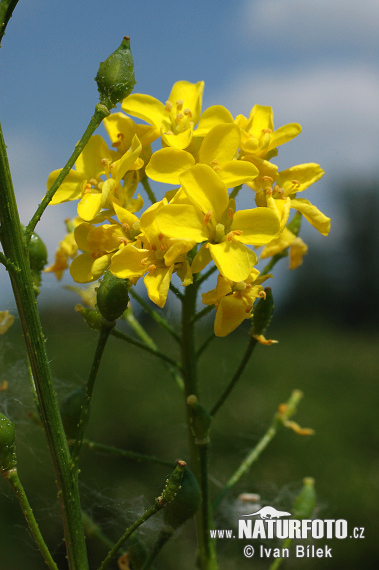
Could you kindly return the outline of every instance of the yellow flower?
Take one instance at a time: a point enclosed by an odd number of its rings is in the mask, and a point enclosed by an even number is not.
[[[328,235],[330,228],[330,219],[321,212],[306,199],[297,198],[296,193],[304,190],[323,176],[324,172],[318,164],[312,163],[307,163],[292,167],[278,173],[274,180],[270,177],[266,177],[265,182],[266,186],[256,194],[256,203],[259,205],[266,205],[277,212],[280,217],[282,231],[287,223],[291,207],[303,214],[306,219],[323,235]]]
[[[118,277],[130,279],[135,282],[145,274],[144,282],[150,299],[161,308],[165,305],[172,275],[174,271],[178,272],[184,284],[188,285],[192,280],[186,256],[187,252],[194,246],[195,242],[182,239],[173,239],[167,238],[161,233],[156,221],[157,213],[168,202],[164,201],[155,203],[142,214],[139,225],[140,233],[137,240],[134,244],[129,243],[113,255],[110,268],[111,272]]]
[[[66,227],[68,232],[63,240],[60,242],[55,254],[55,259],[53,264],[43,270],[46,272],[54,272],[57,279],[61,280],[64,272],[69,266],[69,260],[74,258],[79,250],[74,236],[74,228],[81,223],[80,217],[72,220],[66,220]]]
[[[130,186],[133,194],[136,186],[133,182],[133,173],[128,185],[122,186],[120,181],[126,176],[128,171],[137,170],[143,166],[143,162],[139,157],[142,147],[138,137],[134,135],[130,148],[121,157],[114,151],[109,150],[104,140],[98,135],[94,135],[85,147],[75,164],[76,170],[71,170],[49,204],[53,205],[68,201],[79,199],[78,214],[84,221],[92,221],[103,208],[113,208],[113,201],[123,205],[129,205],[131,198]],[[50,173],[47,184],[49,189],[59,174],[60,170]],[[143,206],[142,197],[132,204],[135,212]],[[107,176],[104,182],[101,176]]]
[[[242,137],[241,150],[244,155],[251,155],[268,160],[276,154],[275,149],[279,146],[291,140],[301,132],[301,127],[298,123],[293,123],[285,125],[274,131],[273,116],[273,111],[271,107],[267,106],[255,105],[251,110],[249,117],[247,118],[242,115],[238,115],[235,120],[236,124],[242,129]]]
[[[165,105],[157,99],[151,96],[142,94],[132,94],[122,101],[122,108],[124,112],[145,121],[149,124],[155,127],[155,138],[161,137],[166,145],[182,149],[187,148],[191,142],[194,127],[198,122],[200,117],[204,84],[203,80],[195,84],[185,81],[178,81],[173,86],[169,97]]]
[[[250,162],[237,160],[236,159],[241,140],[241,131],[234,123],[216,125],[206,134],[201,144],[198,154],[198,162],[210,165],[229,188],[254,179],[259,173],[258,169]],[[146,168],[146,173],[150,178],[159,182],[178,184],[180,175],[196,164],[196,159],[190,152],[172,147],[166,147],[155,152]]]
[[[180,177],[182,188],[191,204],[181,203],[171,203],[161,208],[157,216],[157,222],[161,232],[168,237],[191,240],[197,243],[208,242],[200,250],[193,261],[192,268],[193,272],[199,272],[212,259],[223,276],[235,282],[242,281],[248,277],[251,268],[257,261],[257,256],[245,245],[264,245],[279,235],[279,219],[277,214],[268,208],[257,208],[235,212],[235,202],[229,198],[226,186],[210,166],[198,164],[183,173]]]
[[[217,284],[215,289],[202,295],[203,303],[207,305],[215,305],[216,311],[216,316],[214,326],[214,331],[216,336],[222,337],[226,336],[240,325],[244,320],[252,317],[252,311],[253,305],[256,299],[265,295],[261,284],[272,275],[267,275],[259,276],[259,270],[252,268],[250,274],[246,280],[236,283],[226,279],[221,275],[218,276]]]
[[[111,262],[112,257],[118,249],[128,242],[125,234],[122,228],[119,224],[106,224],[98,227],[86,222],[77,226],[74,233],[76,242],[79,248],[84,252],[75,258],[70,265],[70,272],[75,282],[87,283],[98,280],[108,268]]]

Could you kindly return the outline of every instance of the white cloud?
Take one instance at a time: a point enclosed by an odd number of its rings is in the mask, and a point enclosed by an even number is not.
[[[319,161],[328,170],[344,169],[348,173],[366,174],[377,165],[377,140],[379,128],[379,109],[377,103],[379,88],[379,74],[374,68],[358,66],[326,66],[293,70],[289,73],[285,71],[274,76],[262,70],[246,80],[246,75],[234,79],[231,89],[217,96],[234,115],[239,113],[248,114],[253,104],[270,105],[274,110],[276,128],[286,123],[297,122],[303,126],[303,132],[299,137],[281,149],[279,158],[293,149],[297,156],[288,156],[297,162]]]
[[[292,42],[307,48],[313,48],[316,42],[320,50],[323,45],[329,45],[338,43],[355,44],[361,47],[368,44],[378,43],[377,26],[379,15],[379,2],[375,0],[315,0],[311,1],[297,0],[247,0],[243,5],[242,28],[246,38],[254,39],[264,37],[268,43],[274,41]]]

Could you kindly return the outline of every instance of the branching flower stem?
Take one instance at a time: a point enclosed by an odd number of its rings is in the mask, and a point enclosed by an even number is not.
[[[197,360],[195,342],[196,337],[194,317],[196,310],[196,304],[198,287],[195,279],[193,284],[186,287],[182,307],[182,360],[183,376],[185,387],[185,402],[187,418],[188,436],[192,468],[198,480],[202,494],[202,504],[196,516],[199,566],[201,570],[214,570],[218,569],[214,544],[210,539],[209,529],[212,527],[208,488],[208,444],[198,445],[192,431],[193,415],[192,407],[187,404],[188,395],[199,397],[197,378]]]
[[[220,493],[216,497],[213,503],[213,509],[216,509],[224,497],[242,477],[242,476],[248,472],[254,462],[258,459],[260,455],[272,440],[276,434],[280,426],[284,424],[287,419],[295,412],[298,404],[302,397],[302,392],[298,390],[294,390],[289,399],[283,407],[283,412],[277,411],[274,416],[271,424],[259,442],[246,456],[239,467],[229,479]]]
[[[35,541],[48,567],[52,570],[59,570],[43,538],[31,507],[28,500],[21,482],[18,475],[17,469],[14,468],[2,473],[3,477],[7,480],[15,494],[22,510],[30,530]]]
[[[81,412],[78,424],[78,431],[75,443],[71,451],[71,468],[75,473],[78,465],[80,450],[83,442],[85,430],[88,422],[89,413],[92,396],[95,383],[106,344],[110,334],[116,322],[109,322],[104,319],[100,332],[96,349],[93,361],[87,383],[84,397],[84,401],[81,408]]]
[[[252,354],[255,347],[258,341],[253,337],[251,336],[244,355],[239,365],[239,366],[231,380],[211,410],[210,413],[212,417],[214,416],[225,401],[238,381],[246,367]]]
[[[29,262],[28,250],[20,221],[11,178],[4,140],[0,125],[0,219],[2,230],[1,237],[4,255],[21,270],[9,273],[26,344],[39,403],[41,419],[46,435],[55,473],[61,507],[65,536],[69,570],[88,570],[88,561],[81,516],[81,512],[77,478],[72,476],[70,465],[70,456],[54,387],[41,324],[37,308]]]
[[[181,342],[180,337],[176,332],[162,316],[158,312],[151,308],[149,304],[137,293],[131,288],[129,291],[131,296],[139,303],[150,316],[153,320],[168,331],[175,340],[179,343]]]
[[[77,144],[71,156],[52,185],[46,193],[42,201],[39,205],[35,213],[31,219],[26,229],[25,235],[28,241],[43,213],[49,204],[55,193],[66,177],[92,135],[105,117],[109,115],[109,111],[105,105],[99,103],[96,105],[95,112],[90,121],[85,131],[80,140]]]

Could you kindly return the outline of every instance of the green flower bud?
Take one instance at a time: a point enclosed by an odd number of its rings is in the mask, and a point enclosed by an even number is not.
[[[15,451],[15,427],[13,423],[4,415],[0,413],[0,472],[4,473],[10,470],[15,468],[17,463]]]
[[[97,291],[97,306],[101,314],[106,320],[111,322],[122,316],[127,307],[129,302],[128,285],[128,281],[114,276],[109,270],[105,274]]]
[[[257,304],[255,308],[252,321],[253,321],[252,335],[258,335],[263,334],[269,325],[273,315],[274,307],[272,292],[270,286],[264,289],[266,294],[266,298],[261,298]]]
[[[81,408],[84,401],[85,391],[85,387],[81,386],[67,395],[60,407],[61,417],[67,439],[76,439],[77,431],[81,412]]]
[[[134,66],[132,54],[130,48],[130,38],[125,36],[121,44],[105,61],[101,63],[95,80],[97,83],[100,96],[100,103],[106,106],[109,110],[114,107],[131,93],[135,85]]]
[[[195,476],[187,467],[184,472],[180,488],[174,500],[168,504],[164,511],[164,522],[175,530],[181,526],[190,518],[196,514],[201,502],[201,491]]]
[[[33,271],[40,273],[44,268],[47,263],[47,249],[44,243],[40,237],[36,233],[32,233],[29,243],[29,254],[30,266]]]
[[[209,430],[211,425],[212,419],[207,409],[203,405],[199,403],[195,395],[190,395],[187,399],[187,403],[191,408],[191,424],[192,432],[195,438],[195,443],[198,445],[205,445],[209,443]]]
[[[315,481],[312,477],[308,477],[303,479],[303,486],[300,492],[295,499],[292,516],[298,520],[311,518],[314,510],[316,506],[316,494],[314,485]]]

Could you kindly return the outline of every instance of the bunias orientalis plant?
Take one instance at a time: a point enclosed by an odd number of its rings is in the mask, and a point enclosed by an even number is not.
[[[45,196],[26,228],[20,225],[4,143],[1,136],[1,262],[9,272],[27,345],[36,408],[47,437],[58,487],[69,569],[88,569],[85,533],[99,537],[108,547],[108,553],[98,567],[105,570],[120,553],[120,563],[135,570],[151,568],[163,546],[187,519],[196,516],[198,546],[193,563],[203,570],[218,569],[215,543],[210,536],[214,514],[222,499],[247,472],[282,424],[304,435],[312,433],[290,420],[302,395],[295,390],[286,404],[279,406],[271,426],[217,494],[209,485],[208,460],[212,423],[226,399],[239,380],[256,345],[275,343],[264,336],[273,312],[272,288],[262,287],[278,260],[288,255],[291,270],[299,266],[308,248],[299,236],[301,218],[307,219],[323,236],[329,233],[330,220],[300,194],[324,174],[319,164],[301,164],[280,172],[274,162],[278,147],[300,134],[300,125],[293,123],[274,129],[272,108],[255,104],[248,118],[240,115],[235,118],[220,104],[202,110],[203,83],[176,82],[165,104],[149,95],[131,94],[135,82],[129,38],[125,37],[117,50],[100,67],[96,78],[101,98],[86,131],[63,169],[50,173]],[[166,364],[183,396],[189,446],[182,454],[189,460],[175,463],[89,441],[84,437],[94,386],[108,337],[115,336],[154,355]],[[78,305],[77,310],[91,327],[99,331],[99,340],[85,389],[76,391],[58,406],[35,299],[39,292],[41,272],[46,263],[46,251],[35,229],[48,204],[55,205],[71,200],[78,200],[78,217],[67,222],[67,234],[58,247],[55,261],[46,271],[54,272],[59,279],[68,267],[75,282],[93,285],[80,291],[86,306]],[[78,483],[80,452],[83,445],[136,459],[172,465],[173,474],[153,505],[112,544],[81,509]],[[202,401],[198,375],[198,360],[212,338],[228,336],[248,318],[251,324],[246,351],[229,383],[215,398],[213,406],[208,410]],[[17,474],[13,424],[6,416],[0,416],[0,471],[15,491],[36,542],[49,568],[58,568],[43,540]],[[180,361],[162,351],[157,343],[134,317],[130,297],[172,336],[181,349]],[[164,509],[164,528],[155,543],[141,544],[135,529],[160,510]],[[161,313],[171,290],[181,303],[181,326],[179,331]],[[196,329],[203,316],[215,312],[214,332],[201,346],[196,344]],[[3,32],[16,2],[2,2],[0,14]],[[240,189],[245,183],[252,195],[248,209],[240,207]],[[95,131],[102,121],[109,135],[112,149]],[[167,192],[156,198],[151,181],[169,185]],[[146,301],[134,288],[142,278],[150,301]],[[127,335],[117,325],[117,320],[125,320],[135,334]],[[207,278],[217,271],[216,285],[206,291]],[[256,267],[260,258],[270,260],[261,272]],[[197,308],[201,288],[204,309]],[[109,113],[120,102],[123,112]],[[182,288],[171,282],[176,273]]]

